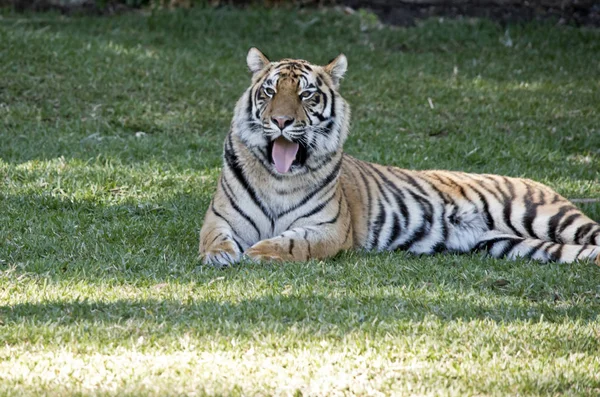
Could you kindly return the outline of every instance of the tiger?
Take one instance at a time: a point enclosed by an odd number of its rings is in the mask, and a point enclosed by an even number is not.
[[[347,68],[347,59],[342,53],[323,67],[304,60],[287,58],[272,63],[258,48],[251,48],[245,57],[252,76],[251,84],[236,103],[230,128],[224,143],[223,165],[214,196],[208,207],[200,233],[200,257],[203,263],[223,267],[247,260],[254,262],[300,262],[325,259],[345,250],[383,251],[404,250],[414,254],[465,253],[480,251],[492,257],[512,259],[523,258],[547,262],[571,263],[580,260],[588,260],[600,265],[600,225],[585,215],[573,204],[547,186],[529,179],[439,170],[409,170],[362,161],[343,152],[343,145],[348,137],[351,109],[338,90]]]

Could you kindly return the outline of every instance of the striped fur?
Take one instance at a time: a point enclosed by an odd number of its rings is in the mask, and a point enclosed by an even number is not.
[[[522,258],[569,263],[578,260],[595,260],[600,266],[600,225],[586,216],[570,202],[542,184],[525,179],[444,171],[414,171],[364,162],[343,153],[342,148],[348,134],[350,108],[338,92],[338,85],[346,69],[346,59],[342,54],[325,67],[310,64],[306,61],[286,59],[272,63],[256,49],[250,49],[247,61],[253,76],[252,83],[237,103],[230,131],[224,143],[224,164],[216,193],[206,214],[200,237],[200,253],[205,263],[225,266],[246,258],[258,261],[304,261],[314,258],[325,258],[350,248],[379,251],[403,249],[416,254],[432,254],[438,252],[467,252],[483,250],[493,257]],[[298,153],[288,172],[280,173],[273,166],[273,142],[281,136],[299,145]]]

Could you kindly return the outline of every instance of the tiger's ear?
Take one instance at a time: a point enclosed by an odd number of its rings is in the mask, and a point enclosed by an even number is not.
[[[340,54],[327,65],[324,68],[325,72],[327,72],[331,77],[336,87],[337,88],[341,79],[342,79],[347,69],[347,59],[344,54]]]
[[[250,71],[254,74],[264,69],[270,62],[268,59],[261,51],[254,47],[252,47],[249,51],[247,55],[247,64]]]

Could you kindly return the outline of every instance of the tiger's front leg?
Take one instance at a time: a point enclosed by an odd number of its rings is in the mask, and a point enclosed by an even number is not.
[[[287,230],[278,236],[260,241],[247,249],[244,255],[253,261],[273,261],[277,262],[290,261],[307,261],[311,259],[321,259],[333,256],[342,250],[349,249],[353,247],[353,227],[349,208],[341,187],[338,187],[332,196],[325,200],[326,205],[322,206],[319,210],[311,210],[303,215],[290,214],[294,220],[287,226]]]
[[[200,233],[200,242],[199,253],[203,263],[218,266],[227,266],[237,262],[241,259],[242,248],[236,241],[231,227],[223,217],[219,217],[219,213],[215,212],[212,202],[206,215],[203,226]]]
[[[289,230],[276,237],[260,241],[248,249],[244,254],[247,257],[251,260],[261,262],[307,261],[311,259],[321,259],[333,256],[342,250],[348,249],[352,247],[352,229],[349,218],[348,221],[335,225],[319,225],[300,227]]]

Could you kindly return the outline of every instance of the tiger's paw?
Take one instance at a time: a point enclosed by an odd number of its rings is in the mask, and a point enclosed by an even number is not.
[[[293,261],[294,259],[292,254],[283,247],[284,241],[285,240],[281,239],[271,239],[260,241],[245,251],[244,255],[250,260],[256,262],[276,262]]]
[[[202,262],[207,265],[212,265],[218,267],[225,267],[233,264],[239,261],[240,257],[240,253],[234,242],[230,240],[226,240],[212,245],[205,251],[201,253]]]

